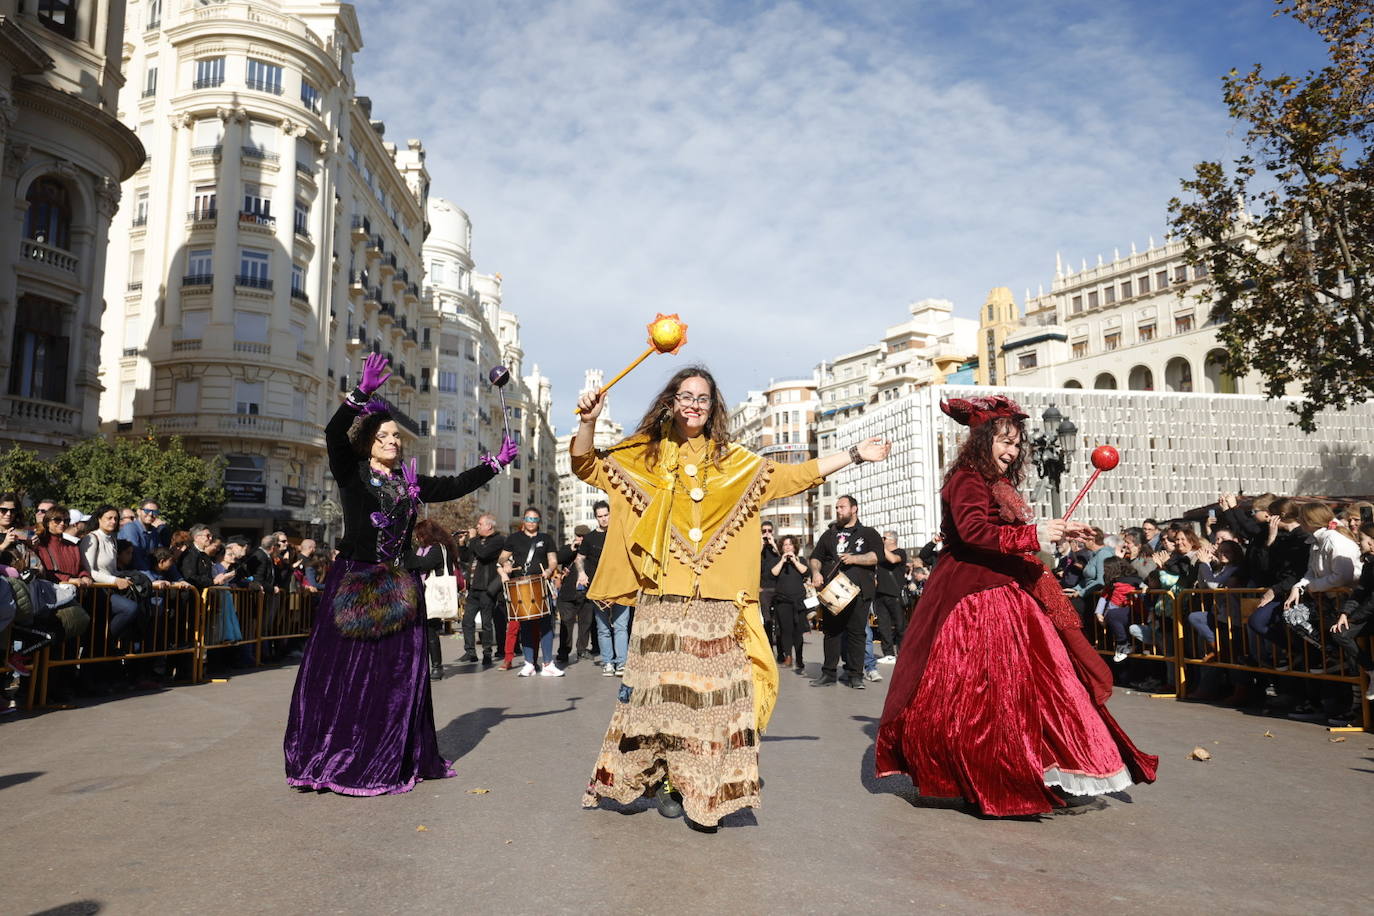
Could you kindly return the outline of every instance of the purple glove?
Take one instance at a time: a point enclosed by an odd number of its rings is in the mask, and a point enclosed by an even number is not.
[[[417,466],[416,459],[411,458],[408,462],[402,462],[401,466],[402,476],[405,482],[409,496],[413,500],[417,500],[420,495],[420,487],[418,481]]]
[[[365,362],[361,379],[358,385],[359,390],[366,395],[370,395],[382,387],[392,374],[388,368],[389,362],[387,358],[379,354],[368,354]]]
[[[519,446],[509,435],[503,436],[503,438],[500,449],[495,457],[499,464],[503,467],[510,465],[519,455]]]

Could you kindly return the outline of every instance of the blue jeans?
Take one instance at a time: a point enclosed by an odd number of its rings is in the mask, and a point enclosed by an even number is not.
[[[1104,621],[1116,645],[1129,644],[1128,627],[1130,619],[1131,607],[1124,605],[1108,605],[1104,612]]]
[[[618,668],[624,666],[627,657],[629,632],[630,608],[624,605],[612,604],[607,609],[597,605],[595,615],[599,645],[603,664],[611,664]]]
[[[865,644],[864,669],[866,673],[876,669],[876,657],[873,646],[874,642],[872,626],[868,625],[865,629]]]
[[[553,654],[552,643],[553,639],[552,622],[549,615],[532,620],[520,620],[520,633],[522,652],[526,663],[534,665],[536,661],[535,646],[537,641],[545,665],[553,662]]]
[[[112,638],[121,639],[138,625],[139,612],[138,605],[133,598],[118,592],[112,592],[109,596],[109,631]]]
[[[1212,623],[1212,612],[1208,610],[1200,610],[1189,613],[1187,620],[1191,627],[1210,644],[1216,644],[1216,635]]]

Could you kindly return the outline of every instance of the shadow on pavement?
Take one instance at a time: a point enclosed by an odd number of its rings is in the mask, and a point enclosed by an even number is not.
[[[582,696],[567,697],[568,707],[529,713],[507,714],[507,707],[480,707],[467,712],[453,720],[437,733],[440,752],[447,758],[455,762],[466,756],[475,749],[492,729],[503,721],[513,719],[535,718],[575,711],[577,702]]]
[[[98,901],[88,900],[82,900],[69,903],[34,913],[32,916],[89,916],[100,912],[104,909],[103,904]]]
[[[0,790],[30,781],[44,775],[44,771],[33,771],[0,775]]]

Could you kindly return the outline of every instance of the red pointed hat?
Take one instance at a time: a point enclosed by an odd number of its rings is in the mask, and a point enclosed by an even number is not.
[[[1000,418],[1007,418],[1018,422],[1029,417],[1013,399],[1003,395],[987,397],[978,397],[967,399],[953,398],[941,402],[940,407],[943,412],[957,422],[970,428],[974,428],[989,420]]]

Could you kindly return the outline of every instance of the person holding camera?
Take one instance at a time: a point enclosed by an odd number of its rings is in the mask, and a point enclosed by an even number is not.
[[[784,535],[781,540],[778,559],[769,571],[775,583],[772,602],[773,614],[777,624],[777,646],[782,666],[793,666],[798,675],[806,673],[803,659],[804,635],[806,628],[805,585],[809,570],[802,559],[799,539],[793,535]]]

